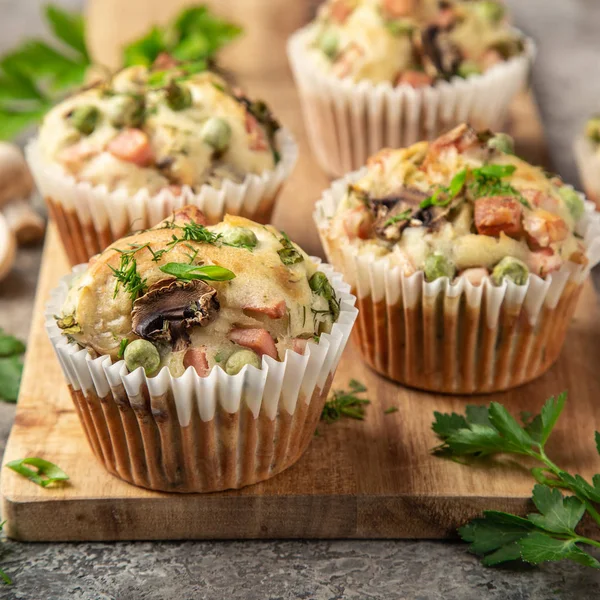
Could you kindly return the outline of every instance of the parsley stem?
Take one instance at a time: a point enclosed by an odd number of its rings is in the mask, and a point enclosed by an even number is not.
[[[587,511],[600,527],[600,514],[586,497],[579,493],[569,485],[565,485],[564,487],[572,492],[584,505]],[[559,478],[562,471],[546,454],[543,447],[540,444],[539,449],[539,453],[535,452],[532,454],[546,465],[549,471],[550,471]]]
[[[589,545],[600,548],[600,542],[593,540],[592,539],[580,536],[577,536],[572,540],[576,543],[581,543]]]

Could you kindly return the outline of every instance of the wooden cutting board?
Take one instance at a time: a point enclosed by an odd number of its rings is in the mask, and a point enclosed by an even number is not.
[[[53,226],[47,238],[18,410],[3,461],[37,455],[58,464],[72,477],[68,486],[44,490],[5,468],[2,472],[2,512],[9,537],[31,541],[216,538],[439,538],[453,536],[456,528],[486,508],[526,512],[533,482],[530,475],[507,460],[490,467],[468,467],[430,455],[436,439],[430,429],[434,411],[462,411],[467,403],[487,403],[492,399],[505,403],[515,415],[523,410],[538,411],[546,397],[567,389],[571,396],[548,452],[562,466],[587,477],[600,470],[600,461],[593,444],[594,429],[600,430],[598,355],[600,348],[600,313],[594,289],[588,282],[559,362],[538,381],[512,391],[491,396],[465,398],[434,395],[403,388],[383,379],[364,365],[350,343],[333,385],[344,389],[351,377],[366,384],[371,402],[364,422],[345,420],[330,425],[323,423],[307,452],[295,466],[271,480],[242,490],[201,495],[159,494],[131,486],[109,475],[96,461],[88,447],[44,329],[43,308],[50,291],[69,269]],[[313,201],[328,182],[313,163],[302,136],[302,160],[281,198],[275,222],[314,253],[318,249],[311,217]],[[517,138],[521,151],[532,160],[543,160],[544,152],[539,123],[530,96],[521,96],[513,109],[510,129]],[[301,135],[293,92],[284,88],[288,119]],[[393,414],[384,413],[391,406],[399,409]]]
[[[298,463],[273,479],[241,490],[203,495],[184,495],[156,493],[131,486],[109,475],[96,461],[88,447],[43,326],[43,308],[50,291],[69,269],[53,227],[48,232],[17,415],[3,461],[37,455],[60,465],[71,477],[69,485],[54,489],[42,489],[9,470],[2,469],[2,513],[9,537],[30,541],[233,538],[437,538],[453,536],[457,527],[487,508],[526,512],[532,485],[531,475],[506,461],[491,468],[469,467],[431,456],[430,450],[437,442],[430,429],[434,411],[462,411],[467,403],[486,403],[493,399],[503,402],[516,414],[521,410],[537,411],[547,397],[568,388],[571,398],[548,450],[557,463],[586,477],[600,470],[600,461],[593,446],[593,431],[600,428],[600,381],[596,357],[600,349],[600,315],[592,285],[587,285],[561,357],[551,371],[534,383],[507,393],[469,399],[429,394],[402,388],[376,375],[364,365],[350,343],[343,358],[333,387],[344,388],[352,377],[366,384],[371,402],[364,422],[348,420],[319,426],[319,433]],[[329,183],[310,155],[302,125],[297,97],[285,59],[285,37],[308,18],[309,2],[281,11],[281,3],[270,0],[225,0],[217,5],[240,20],[254,20],[249,36],[227,51],[227,62],[253,96],[264,97],[300,141],[301,156],[294,175],[283,191],[273,221],[312,254],[321,252],[311,215],[314,202]],[[516,138],[519,152],[533,163],[547,164],[541,126],[530,96],[522,95],[513,107],[509,129]],[[389,407],[399,408],[394,414],[384,414]]]

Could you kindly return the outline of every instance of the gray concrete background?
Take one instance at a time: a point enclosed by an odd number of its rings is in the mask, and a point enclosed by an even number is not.
[[[600,573],[570,564],[549,565],[538,569],[486,569],[467,552],[464,544],[417,541],[317,541],[31,544],[7,541],[0,545],[0,564],[16,582],[11,588],[0,585],[0,599],[53,600],[168,600],[214,599],[283,600],[293,599],[456,600],[590,600],[600,597]],[[578,183],[571,148],[572,139],[589,113],[600,112],[600,0],[509,0],[518,26],[538,40],[539,54],[533,75],[534,89],[543,115],[554,166],[569,182]],[[0,326],[24,337],[28,331],[40,251],[35,249],[20,253],[18,267],[0,289]],[[44,32],[39,8],[46,0],[0,0],[0,54],[22,38]],[[14,416],[14,406],[0,403],[0,454]],[[60,0],[60,4],[73,8],[83,5],[81,0]]]

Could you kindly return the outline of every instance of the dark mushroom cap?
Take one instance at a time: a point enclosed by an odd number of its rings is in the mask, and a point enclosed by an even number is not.
[[[402,187],[395,193],[384,198],[375,198],[369,199],[369,206],[375,217],[374,230],[375,234],[381,239],[388,241],[398,241],[404,228],[408,225],[410,220],[419,210],[420,203],[427,198],[427,194],[415,188],[407,187]],[[394,218],[409,210],[410,212],[407,217],[401,220],[395,220]]]
[[[195,326],[205,326],[215,318],[220,307],[216,289],[200,280],[182,281],[170,278],[159,281],[150,287],[147,293],[139,298],[134,302],[132,314],[132,331],[140,337],[152,341],[162,341],[170,343],[174,351],[182,350],[190,344],[189,329]]]

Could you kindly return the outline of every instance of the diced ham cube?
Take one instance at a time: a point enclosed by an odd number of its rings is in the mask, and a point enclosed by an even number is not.
[[[228,336],[231,341],[241,346],[251,349],[260,356],[267,355],[275,359],[278,358],[277,348],[272,337],[266,329],[244,329],[238,328],[230,331]]]
[[[116,157],[124,161],[133,163],[141,167],[148,166],[154,159],[152,150],[148,136],[141,129],[130,128],[122,131],[108,143],[108,151]]]
[[[408,85],[416,89],[429,86],[432,84],[432,78],[425,72],[413,70],[409,70],[401,73],[396,80],[396,85]]]
[[[554,212],[559,208],[559,201],[554,197],[539,190],[531,189],[521,191],[522,196],[528,201],[531,206]]]
[[[410,15],[414,11],[415,5],[415,0],[383,0],[383,9],[387,16],[394,18]]]
[[[287,314],[287,306],[285,301],[281,299],[281,301],[267,305],[258,305],[254,303],[246,305],[242,308],[245,313],[250,313],[250,317],[252,314],[265,315],[272,319],[279,319],[283,317]]]
[[[494,196],[492,197],[484,197],[476,200],[475,205],[475,211],[474,215],[477,232],[482,235],[498,237],[502,232],[509,236],[516,237],[521,233],[521,221],[522,207],[519,201],[511,197]]]
[[[266,151],[269,147],[267,140],[264,133],[255,117],[251,113],[246,113],[246,119],[245,124],[246,130],[249,136],[250,142],[249,146],[252,151]]]
[[[201,378],[209,375],[209,365],[206,353],[206,347],[194,347],[188,349],[185,354],[183,360],[183,364],[184,368],[193,367]]]
[[[554,253],[552,249],[548,248],[545,248],[535,252],[532,252],[529,258],[528,263],[531,272],[543,277],[554,271],[558,270],[562,266],[563,262],[560,256]]]
[[[432,142],[429,147],[426,157],[421,166],[421,170],[426,170],[430,164],[437,162],[440,154],[445,151],[451,148],[455,148],[458,153],[462,153],[471,148],[480,144],[477,132],[470,126],[466,124],[461,124]]]
[[[331,5],[329,11],[330,16],[333,21],[339,24],[343,24],[352,13],[354,11],[355,7],[351,0],[335,0]]]
[[[207,225],[208,223],[204,213],[200,209],[193,205],[187,205],[183,207],[175,210],[172,216],[167,218],[166,221],[189,222],[194,222],[200,225]]]
[[[536,248],[544,248],[549,246],[550,244],[562,241],[568,236],[569,230],[564,220],[557,215],[542,209],[538,209],[525,215],[523,222],[523,226],[528,236],[531,245]]]
[[[368,239],[371,237],[373,224],[373,216],[367,208],[362,205],[351,210],[344,216],[343,223],[345,232],[350,239],[354,239],[358,237],[360,239]]]
[[[66,168],[71,171],[76,171],[80,169],[85,161],[98,153],[98,150],[87,141],[83,140],[60,151],[59,155],[59,159]]]

